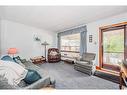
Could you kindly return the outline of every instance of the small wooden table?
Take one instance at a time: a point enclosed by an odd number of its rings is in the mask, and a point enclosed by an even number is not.
[[[123,65],[125,64],[121,64],[120,68],[121,66],[120,75],[120,81],[119,88],[122,89],[123,89],[123,79],[126,85],[127,84],[126,80],[127,76],[127,68]]]
[[[46,62],[46,58],[42,56],[36,56],[38,57],[30,58],[30,60],[35,64],[37,64]]]

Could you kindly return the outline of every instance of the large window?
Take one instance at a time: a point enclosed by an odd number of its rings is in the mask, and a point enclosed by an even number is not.
[[[80,33],[76,33],[78,34],[74,34],[63,36],[61,38],[61,45],[60,49],[61,47],[61,52],[62,56],[67,57],[72,57],[70,58],[77,57],[79,56],[80,46]]]
[[[103,63],[112,64],[117,65],[117,64],[121,59],[121,62],[124,58],[124,29],[116,29],[118,30],[114,30],[103,32]]]

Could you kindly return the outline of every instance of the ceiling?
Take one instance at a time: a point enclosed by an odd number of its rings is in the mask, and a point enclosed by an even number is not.
[[[58,32],[75,26],[84,24],[101,19],[105,18],[122,13],[127,12],[127,7],[125,6],[1,6],[0,9],[0,16],[3,20],[4,19],[10,20],[22,23],[28,25],[40,28],[51,31]]]

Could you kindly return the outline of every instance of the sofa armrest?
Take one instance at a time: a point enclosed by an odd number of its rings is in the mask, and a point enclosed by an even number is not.
[[[41,79],[28,86],[27,86],[24,88],[22,89],[39,89],[47,86],[50,85],[50,77],[45,77]]]

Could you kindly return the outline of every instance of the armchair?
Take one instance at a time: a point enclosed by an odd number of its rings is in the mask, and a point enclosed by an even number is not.
[[[57,62],[61,61],[61,55],[59,49],[55,48],[51,48],[49,49],[48,50],[48,62],[50,63]]]
[[[85,73],[89,75],[92,75],[93,71],[93,67],[94,67],[93,61],[95,58],[96,54],[92,53],[83,53],[82,58],[78,59],[77,58],[74,65],[74,69],[81,72]]]

